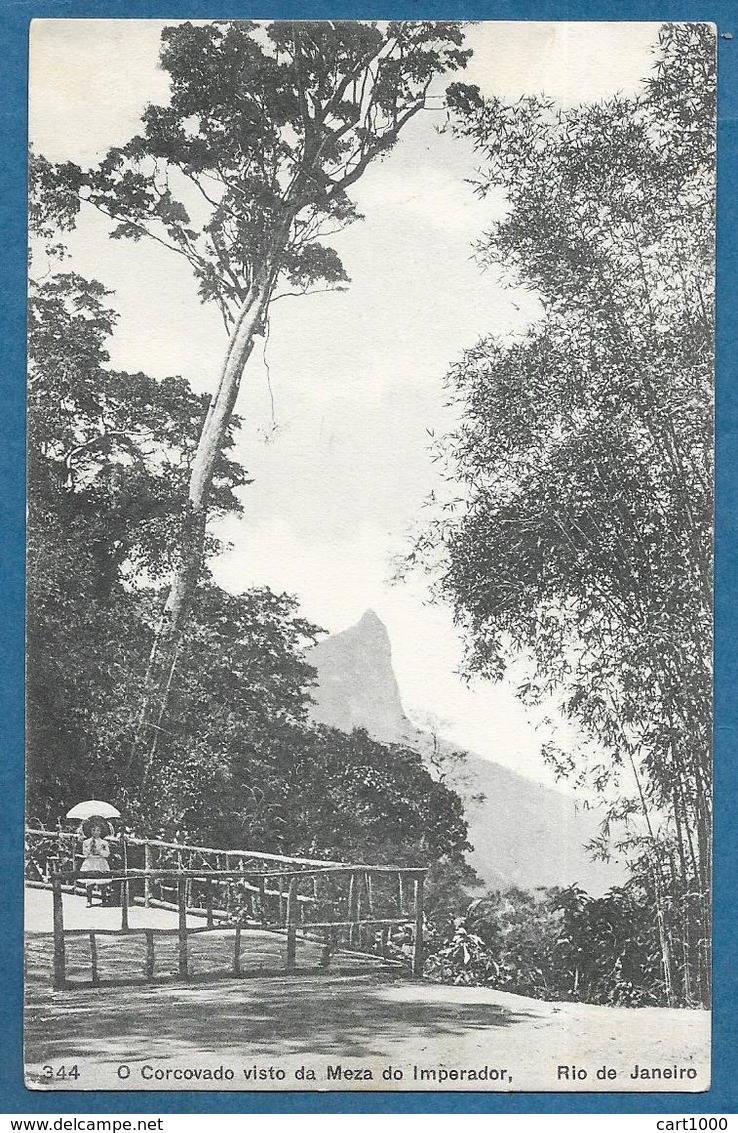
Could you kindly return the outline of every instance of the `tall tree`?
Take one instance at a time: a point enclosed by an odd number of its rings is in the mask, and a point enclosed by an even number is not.
[[[139,832],[219,846],[255,846],[279,852],[424,864],[439,861],[442,877],[462,875],[466,832],[461,799],[429,776],[418,753],[380,745],[361,732],[351,736],[308,725],[309,691],[315,676],[305,650],[319,631],[299,614],[296,599],[264,588],[232,596],[206,580],[198,588],[183,634],[177,682],[161,732],[156,776],[145,776],[130,760],[137,694],[144,676],[160,600],[156,584],[177,553],[174,518],[180,511],[206,405],[181,378],[154,379],[111,369],[106,346],[116,324],[111,295],[99,283],[62,272],[31,285],[29,312],[27,802],[30,819],[52,824],[74,803],[89,795],[115,800]],[[228,454],[229,436],[215,473],[210,505],[224,512],[239,507],[233,490],[246,482],[245,472]],[[45,239],[59,238],[50,224]]]
[[[502,265],[511,279],[536,291],[545,313],[519,342],[486,337],[466,353],[448,378],[462,421],[445,446],[449,478],[463,496],[436,517],[417,550],[432,566],[469,635],[471,667],[496,676],[516,652],[532,658],[528,696],[556,695],[562,713],[577,719],[590,741],[576,757],[547,748],[560,770],[615,794],[606,825],[619,818],[631,827],[630,848],[646,851],[651,863],[667,991],[673,983],[676,947],[688,957],[679,968],[687,1002],[709,995],[711,768],[711,602],[713,267],[715,108],[714,32],[704,24],[664,26],[653,71],[638,97],[561,110],[545,99],[524,99],[513,105],[483,99],[475,88],[454,86],[449,99],[457,130],[470,138],[485,162],[477,190],[505,187],[509,209],[479,246],[482,263]],[[678,890],[683,916],[681,939],[669,940],[665,907]]]
[[[111,296],[100,284],[73,273],[60,273],[30,284],[28,397],[30,506],[38,521],[32,525],[32,538],[40,528],[40,514],[45,507],[65,515],[70,525],[84,517],[86,550],[98,563],[93,585],[101,595],[109,593],[122,566],[129,582],[164,577],[175,561],[176,549],[171,530],[186,498],[188,477],[207,406],[206,397],[195,395],[184,380],[174,376],[159,382],[142,373],[127,373],[110,369],[107,345],[117,319],[109,304]],[[242,510],[234,490],[248,482],[244,470],[227,455],[233,443],[233,428],[227,432],[213,477],[212,507],[220,514]],[[30,558],[36,563],[44,552],[43,541]]]
[[[83,200],[112,219],[114,237],[150,238],[181,256],[195,273],[202,299],[218,304],[228,336],[217,387],[204,422],[191,472],[179,553],[150,666],[142,722],[148,727],[161,711],[171,679],[177,642],[202,566],[203,543],[214,473],[224,444],[245,366],[264,323],[279,278],[303,290],[317,283],[333,287],[347,279],[337,254],[321,240],[355,220],[358,213],[348,194],[371,162],[389,152],[406,123],[423,109],[430,84],[437,74],[463,67],[470,52],[461,49],[462,33],[459,24],[428,22],[357,23],[331,21],[261,25],[244,21],[177,25],[162,32],[161,64],[172,81],[170,104],[146,108],[143,133],[111,152],[97,168],[85,171],[67,163],[47,178],[70,217]]]
[[[173,529],[186,497],[188,468],[193,459],[206,404],[180,377],[155,381],[143,373],[129,374],[111,369],[106,345],[116,323],[110,295],[100,284],[71,273],[59,273],[29,287],[28,442],[28,787],[31,812],[45,816],[96,785],[99,792],[122,790],[130,798],[124,770],[133,733],[131,708],[144,677],[155,607],[146,591],[175,561]],[[239,509],[234,489],[245,482],[245,472],[228,457],[227,449],[221,455],[214,481],[213,505],[223,512]]]

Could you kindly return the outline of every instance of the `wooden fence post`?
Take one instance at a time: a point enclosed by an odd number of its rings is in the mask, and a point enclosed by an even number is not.
[[[154,930],[148,928],[145,933],[146,939],[146,950],[145,973],[147,979],[153,979],[154,975],[155,967]]]
[[[319,967],[327,969],[330,963],[332,948],[332,935],[330,927],[326,927],[323,931],[323,943],[319,963]]]
[[[63,903],[61,882],[56,876],[52,881],[53,895],[53,920],[54,942],[54,988],[61,991],[66,985],[66,972]]]
[[[233,967],[233,971],[236,976],[241,976],[241,970],[240,958],[241,950],[241,926],[237,925],[235,929],[234,950]]]
[[[412,969],[414,975],[418,977],[422,976],[424,963],[423,950],[424,904],[424,875],[420,874],[415,880],[414,887],[415,925],[414,929],[413,962]]]
[[[296,960],[296,931],[297,909],[297,878],[293,876],[289,883],[287,898],[286,918],[287,938],[285,961],[285,970],[294,970]]]
[[[262,927],[265,928],[268,922],[266,902],[266,881],[263,875],[258,878],[259,892],[259,897],[260,915]]]
[[[144,868],[147,873],[153,869],[153,859],[152,848],[147,838],[144,845]],[[150,907],[152,892],[152,880],[148,875],[144,881],[144,905],[146,908]]]
[[[371,872],[367,871],[364,876],[368,909],[370,917],[372,917],[374,912],[373,883]]]
[[[126,880],[125,876],[121,883],[121,931],[127,932],[129,928],[129,891],[127,878]]]
[[[129,916],[128,909],[130,896],[127,878],[124,877],[121,883],[121,931],[128,931],[129,925]],[[122,868],[125,875],[127,873],[128,865],[128,860],[127,845],[124,828],[121,827],[120,839],[121,847]]]
[[[181,875],[178,879],[178,944],[179,976],[184,979],[188,979],[188,951],[187,928],[187,879]]]
[[[229,912],[233,908],[233,903],[234,877],[228,876],[220,885],[220,892],[222,896],[221,907]],[[228,872],[232,869],[229,852],[225,851],[224,859],[225,861],[225,868]]]
[[[213,885],[212,878],[206,878],[206,923],[208,927],[212,928],[214,923],[213,894]]]
[[[279,897],[280,919],[281,924],[286,925],[288,918],[288,911],[289,893],[285,897],[284,888],[286,879],[284,875],[280,874],[278,878]]]
[[[94,932],[90,932],[89,936],[90,946],[91,972],[93,986],[99,984],[98,962],[98,958],[96,936]]]
[[[347,918],[349,922],[348,937],[349,946],[353,947],[355,943],[356,898],[356,874],[351,872],[349,882],[348,907],[348,916]]]

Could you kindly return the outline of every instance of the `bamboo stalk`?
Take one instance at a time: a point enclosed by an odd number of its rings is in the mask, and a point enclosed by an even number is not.
[[[125,933],[129,930],[129,906],[128,902],[129,898],[128,882],[125,878],[121,880],[120,890],[121,904],[121,931]]]

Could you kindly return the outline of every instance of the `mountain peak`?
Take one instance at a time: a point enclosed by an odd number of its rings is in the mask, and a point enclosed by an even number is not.
[[[358,626],[369,627],[380,627],[386,633],[386,627],[374,610],[368,608],[364,613],[357,624]]]
[[[356,624],[321,641],[310,651],[309,660],[318,672],[318,690],[312,715],[315,720],[350,732],[353,727],[364,727],[377,738],[393,741],[406,729],[407,725],[391,660],[391,644],[387,629],[375,611],[368,608]]]
[[[573,799],[542,787],[491,761],[468,753],[457,790],[466,797],[470,841],[476,848],[470,861],[488,882],[534,887],[541,885],[565,885],[577,880],[595,895],[622,881],[622,869],[611,864],[592,862],[581,846],[598,833],[596,816],[577,813]],[[418,730],[405,715],[393,669],[389,634],[380,617],[368,608],[356,624],[317,643],[307,657],[318,673],[311,716],[316,721],[350,733],[354,727],[364,727],[372,737],[387,743],[405,743],[426,755],[439,742]],[[456,749],[441,737],[441,754]],[[473,804],[469,798],[480,794],[485,801]]]
[[[385,652],[390,653],[391,649],[389,635],[386,627],[378,615],[371,609],[367,609],[357,623],[344,632],[359,634],[367,643],[372,642],[382,647]]]

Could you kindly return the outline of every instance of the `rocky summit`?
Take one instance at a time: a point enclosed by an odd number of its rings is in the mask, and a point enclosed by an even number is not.
[[[626,872],[620,864],[593,861],[584,847],[599,831],[596,814],[583,808],[571,794],[551,789],[477,754],[467,752],[461,767],[445,779],[465,800],[470,842],[474,848],[469,860],[488,885],[529,887],[578,884],[595,896],[623,880]],[[318,675],[312,719],[348,732],[360,726],[381,742],[411,745],[428,759],[431,749],[442,754],[455,750],[451,742],[418,729],[406,716],[392,662],[391,642],[386,627],[374,611],[368,609],[356,624],[317,643],[308,656]]]
[[[385,625],[372,610],[367,610],[356,625],[320,641],[311,651],[309,661],[318,670],[319,688],[313,692],[316,702],[312,715],[316,721],[350,732],[356,727],[364,727],[374,738],[389,742],[398,742],[411,726],[404,713],[398,685],[392,665],[390,640]]]

